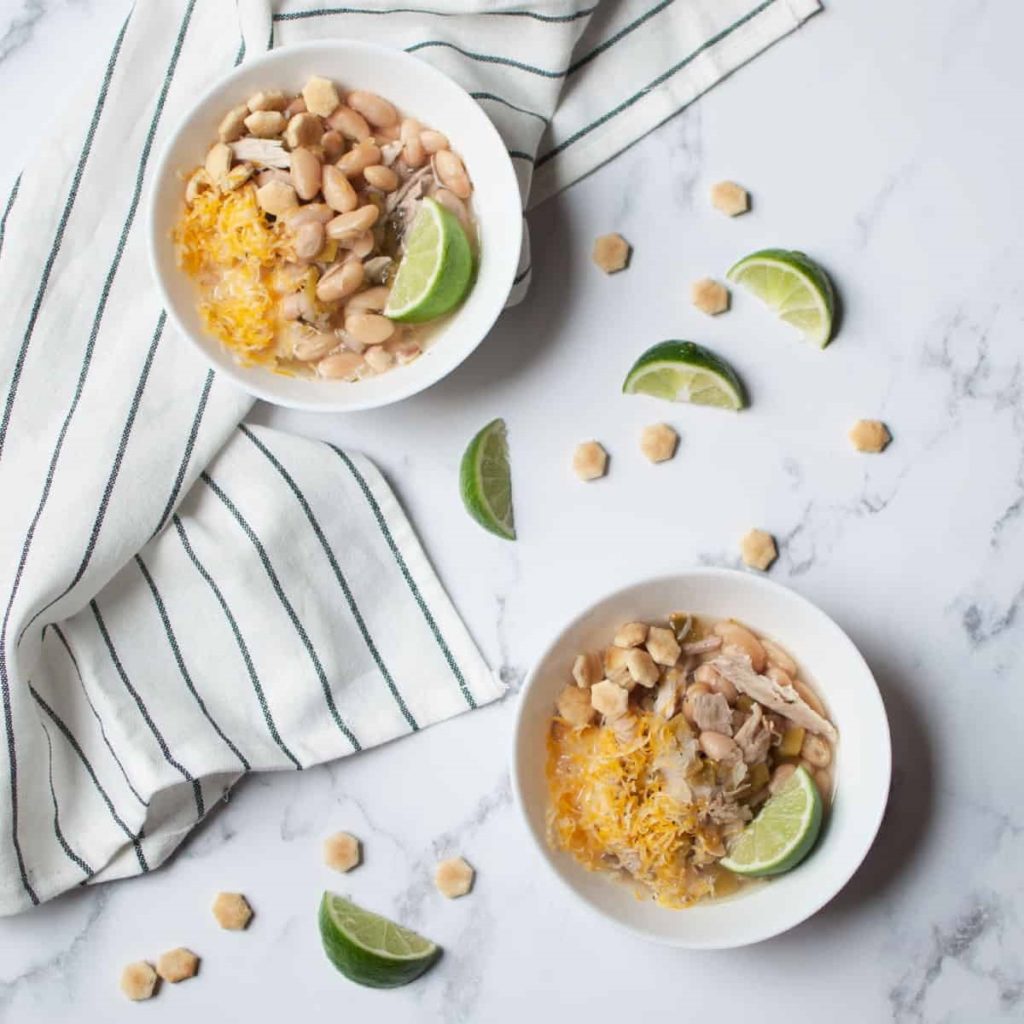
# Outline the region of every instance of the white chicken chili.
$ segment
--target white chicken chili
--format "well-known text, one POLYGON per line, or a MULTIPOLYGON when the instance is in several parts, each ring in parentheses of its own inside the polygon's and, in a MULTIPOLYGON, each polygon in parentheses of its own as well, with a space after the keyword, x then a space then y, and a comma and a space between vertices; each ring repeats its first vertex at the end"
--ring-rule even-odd
POLYGON ((838 735, 820 699, 801 677, 795 660, 780 646, 733 620, 710 620, 676 612, 664 623, 624 623, 604 650, 579 653, 572 667, 572 678, 560 694, 547 741, 548 840, 552 847, 566 851, 587 869, 614 873, 630 881, 639 893, 669 908, 683 908, 702 900, 732 895, 749 882, 720 864, 766 801, 786 787, 800 767, 809 773, 826 806, 832 791, 831 767, 838 735))
POLYGON ((179 265, 196 283, 203 326, 244 365, 261 365, 276 373, 355 381, 416 359, 429 344, 439 322, 461 302, 470 288, 477 235, 470 203, 473 187, 463 162, 443 134, 401 114, 386 98, 357 89, 343 97, 333 80, 313 76, 298 95, 264 89, 225 113, 203 166, 189 172, 185 189, 185 207, 173 232, 179 265))

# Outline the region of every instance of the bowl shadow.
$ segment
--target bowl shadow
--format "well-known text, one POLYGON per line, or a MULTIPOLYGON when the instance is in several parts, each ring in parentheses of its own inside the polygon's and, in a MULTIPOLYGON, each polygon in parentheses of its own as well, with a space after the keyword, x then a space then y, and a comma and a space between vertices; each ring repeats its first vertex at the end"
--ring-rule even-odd
POLYGON ((526 370, 534 359, 548 347, 568 317, 571 306, 563 298, 574 291, 574 267, 569 255, 574 249, 574 236, 567 203, 561 195, 555 195, 528 213, 532 274, 529 288, 519 304, 504 311, 486 338, 457 369, 422 394, 426 400, 442 402, 458 401, 465 394, 493 387, 498 380, 504 386, 526 370))
MULTIPOLYGON (((889 798, 878 834, 864 861, 844 888, 821 912, 790 933, 793 940, 804 941, 804 928, 847 929, 851 919, 877 907, 902 880, 916 869, 917 851, 925 847, 925 839, 932 825, 935 805, 935 750, 925 727, 925 721, 908 681, 880 654, 871 653, 869 646, 855 641, 871 667, 879 686, 891 730, 893 765, 889 798)), ((856 756, 854 751, 845 756, 856 756)))

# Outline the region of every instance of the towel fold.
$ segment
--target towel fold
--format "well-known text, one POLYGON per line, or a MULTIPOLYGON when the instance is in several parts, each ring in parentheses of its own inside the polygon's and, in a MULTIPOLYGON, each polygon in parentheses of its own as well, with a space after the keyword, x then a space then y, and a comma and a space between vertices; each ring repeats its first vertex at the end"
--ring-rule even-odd
MULTIPOLYGON (((244 57, 301 39, 350 36, 402 47, 441 67, 472 92, 501 130, 519 175, 525 205, 539 201, 598 166, 818 9, 817 0, 697 0, 562 2, 523 6, 485 0, 422 10, 240 0, 238 10, 221 0, 138 0, 96 77, 17 181, 0 221, 0 368, 4 382, 0 411, 0 913, 13 913, 84 882, 135 874, 156 868, 231 785, 251 769, 302 768, 357 751, 493 700, 503 692, 451 606, 390 489, 368 461, 323 444, 240 424, 252 401, 208 370, 167 325, 149 277, 140 211, 158 148, 197 95, 244 57)), ((520 295, 530 279, 527 249, 517 281, 520 295)))

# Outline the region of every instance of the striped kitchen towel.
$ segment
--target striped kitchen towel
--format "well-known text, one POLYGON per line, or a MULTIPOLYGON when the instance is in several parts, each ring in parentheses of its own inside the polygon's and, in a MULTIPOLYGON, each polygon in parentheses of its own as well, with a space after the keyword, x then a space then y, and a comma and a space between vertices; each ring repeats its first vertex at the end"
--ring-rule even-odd
POLYGON ((473 93, 499 126, 519 171, 524 201, 536 202, 593 169, 815 11, 817 0, 600 0, 557 0, 528 7, 500 0, 470 0, 436 9, 321 7, 290 0, 272 8, 264 1, 138 0, 96 77, 14 185, 0 221, 0 685, 0 913, 15 912, 84 883, 154 869, 236 781, 250 771, 311 766, 388 740, 493 700, 503 692, 453 609, 391 491, 367 460, 320 443, 240 424, 252 401, 210 372, 168 326, 149 277, 139 210, 161 142, 199 92, 246 55, 297 40, 334 34, 383 41, 434 61, 473 93))

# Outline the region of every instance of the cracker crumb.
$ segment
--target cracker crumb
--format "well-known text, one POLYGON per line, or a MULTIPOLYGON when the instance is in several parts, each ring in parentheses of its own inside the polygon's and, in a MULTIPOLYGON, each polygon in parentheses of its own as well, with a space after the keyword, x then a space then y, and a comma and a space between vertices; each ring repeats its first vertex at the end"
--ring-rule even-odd
POLYGON ((323 854, 325 864, 335 870, 342 872, 348 872, 357 866, 361 860, 361 844, 357 838, 346 832, 339 832, 325 839, 323 846, 323 854))
POLYGON ((612 233, 598 237, 593 244, 592 257, 595 264, 606 273, 611 274, 623 270, 628 265, 631 249, 629 244, 620 234, 612 233))
POLYGON ((158 975, 164 980, 171 983, 177 983, 194 977, 198 971, 199 957, 187 948, 179 947, 162 954, 158 959, 156 969, 158 975))
POLYGON ((851 428, 848 434, 849 439, 855 449, 862 452, 873 453, 878 453, 884 450, 891 441, 891 435, 887 427, 882 421, 864 419, 856 422, 851 428))
POLYGON ((626 653, 625 663, 628 673, 635 683, 648 689, 654 686, 657 682, 660 674, 660 670, 651 656, 647 651, 637 648, 630 648, 626 653))
POLYGON ((563 689, 556 703, 558 714, 575 728, 581 728, 592 723, 597 713, 592 706, 589 690, 570 684, 563 689))
POLYGON ((435 872, 435 884, 439 892, 447 898, 452 899, 460 897, 468 893, 472 887, 475 875, 474 869, 461 857, 452 857, 438 863, 435 872))
POLYGON ((641 433, 640 447, 642 452, 652 463, 658 463, 672 459, 676 452, 679 438, 677 432, 671 427, 663 423, 646 426, 641 433))
POLYGON ((302 96, 308 112, 321 117, 329 117, 340 104, 340 98, 334 83, 327 79, 315 75, 309 79, 302 91, 302 96))
POLYGON ((668 668, 675 666, 681 654, 681 649, 673 631, 663 627, 652 626, 649 631, 646 646, 648 652, 655 663, 668 668))
POLYGON ((212 913, 222 928, 229 930, 242 930, 247 927, 253 915, 253 911, 242 893, 221 892, 216 895, 212 908, 212 913))
POLYGON ((732 181, 720 181, 712 186, 710 192, 710 199, 712 206, 728 216, 736 216, 748 211, 750 207, 749 193, 743 187, 732 181))
POLYGON ((730 293, 724 285, 710 278, 703 278, 691 283, 691 301, 696 308, 709 315, 717 315, 728 310, 730 303, 730 293))
POLYGON ((596 440, 577 444, 573 457, 573 471, 580 480, 589 481, 603 477, 607 470, 608 455, 604 448, 596 440))
POLYGON ((740 541, 741 557, 746 565, 761 571, 766 571, 776 559, 778 555, 776 544, 771 534, 763 530, 757 529, 751 529, 740 541))
POLYGON ((629 622, 622 625, 616 633, 613 639, 613 645, 622 648, 629 648, 636 647, 644 643, 647 639, 649 627, 646 623, 638 622, 629 622))
POLYGON ((590 692, 592 706, 609 721, 613 720, 625 714, 628 705, 629 691, 610 680, 605 680, 592 687, 590 692))
POLYGON ((157 974, 152 965, 145 961, 138 961, 127 965, 123 970, 120 981, 120 987, 123 993, 130 999, 134 1001, 147 1000, 153 996, 157 982, 157 974))
POLYGON ((578 655, 574 661, 572 669, 572 674, 577 686, 583 689, 587 689, 603 678, 603 668, 600 657, 592 653, 578 655))

